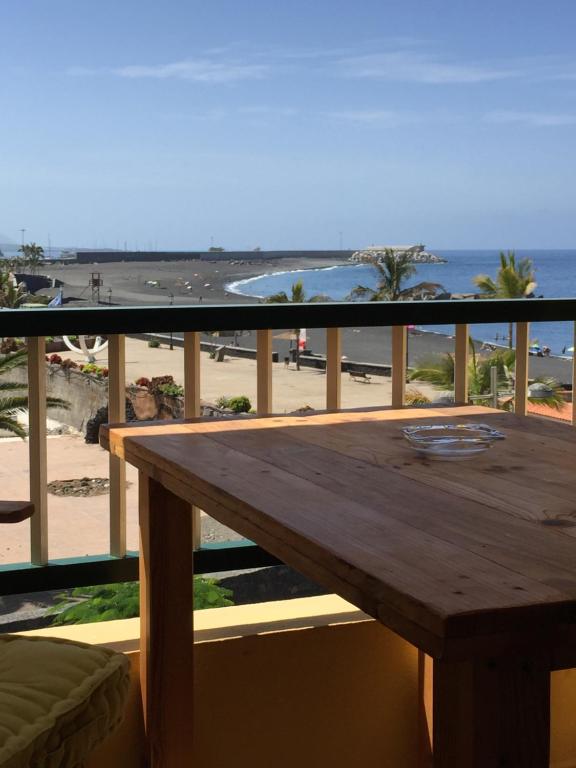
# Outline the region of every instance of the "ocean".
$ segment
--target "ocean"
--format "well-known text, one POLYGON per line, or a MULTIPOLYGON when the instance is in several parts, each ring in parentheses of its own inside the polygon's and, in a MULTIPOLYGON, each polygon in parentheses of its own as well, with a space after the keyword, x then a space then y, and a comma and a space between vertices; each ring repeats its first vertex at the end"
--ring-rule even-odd
MULTIPOLYGON (((369 265, 361 264, 316 269, 271 273, 229 284, 226 288, 231 292, 262 298, 281 291, 290 292, 291 286, 296 280, 301 279, 308 297, 318 294, 326 294, 334 300, 344 300, 353 287, 359 284, 374 288, 377 282, 375 272, 369 265)), ((499 266, 499 251, 493 250, 432 250, 447 260, 444 264, 418 264, 416 274, 406 285, 427 281, 440 283, 451 293, 467 293, 476 291, 472 278, 479 274, 487 274, 494 277, 499 266)), ((527 257, 532 260, 537 284, 536 295, 548 298, 576 297, 576 250, 525 250, 516 252, 517 259, 527 257)), ((550 348, 555 355, 569 354, 564 351, 573 346, 573 324, 569 322, 564 323, 534 323, 531 327, 531 341, 550 348)), ((471 332, 474 338, 493 343, 501 343, 508 332, 507 325, 484 324, 472 326, 471 332)), ((452 326, 426 326, 427 330, 453 334, 452 326)))

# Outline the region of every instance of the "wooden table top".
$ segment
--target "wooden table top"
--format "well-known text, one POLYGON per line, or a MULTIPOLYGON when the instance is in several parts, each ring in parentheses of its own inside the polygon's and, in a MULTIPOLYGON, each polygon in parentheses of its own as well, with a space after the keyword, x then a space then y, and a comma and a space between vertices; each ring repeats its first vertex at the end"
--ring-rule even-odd
POLYGON ((256 542, 293 567, 347 599, 433 656, 474 652, 483 642, 570 632, 576 624, 576 430, 550 421, 471 406, 458 408, 414 409, 330 413, 301 417, 197 421, 102 428, 101 444, 223 523, 256 542), (504 431, 507 437, 479 458, 464 462, 429 461, 418 457, 404 441, 399 428, 410 423, 459 423, 465 418, 481 421, 504 431))

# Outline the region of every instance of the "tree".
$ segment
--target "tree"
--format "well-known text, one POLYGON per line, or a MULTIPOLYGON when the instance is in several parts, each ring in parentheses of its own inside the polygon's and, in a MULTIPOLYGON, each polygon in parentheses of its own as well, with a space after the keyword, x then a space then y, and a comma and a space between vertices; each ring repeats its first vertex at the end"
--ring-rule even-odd
POLYGON ((19 248, 19 252, 22 253, 23 261, 24 265, 33 275, 37 273, 38 269, 42 262, 44 257, 44 249, 40 246, 34 243, 24 244, 19 248))
POLYGON ((15 276, 12 272, 7 271, 5 272, 0 272, 0 308, 18 308, 26 299, 28 294, 24 283, 17 283, 15 276))
MULTIPOLYGON (((482 298, 499 299, 531 298, 537 285, 534 275, 532 261, 528 258, 521 259, 517 264, 514 251, 505 252, 501 251, 500 256, 501 265, 495 279, 483 274, 475 276, 472 280, 480 290, 482 298)), ((509 322, 509 347, 512 348, 512 337, 513 323, 509 322)))
POLYGON ((439 293, 445 292, 443 286, 437 283, 423 282, 408 288, 402 288, 403 284, 417 272, 416 267, 413 262, 413 255, 411 251, 396 252, 391 249, 385 249, 383 256, 372 256, 364 258, 364 263, 369 263, 377 272, 377 288, 373 289, 359 285, 354 288, 347 297, 348 300, 390 301, 424 299, 434 297, 439 293))
MULTIPOLYGON (((27 349, 21 349, 15 352, 0 357, 0 431, 4 430, 24 439, 26 436, 26 432, 17 419, 17 415, 28 409, 29 403, 27 394, 22 394, 22 391, 27 389, 27 385, 18 383, 1 380, 3 376, 12 370, 27 365, 27 349)), ((49 408, 56 407, 68 409, 70 404, 61 398, 48 397, 46 401, 49 408)))
MULTIPOLYGON (((491 382, 491 370, 494 366, 497 371, 497 385, 508 390, 513 386, 515 359, 515 350, 499 350, 485 357, 479 357, 475 352, 472 343, 469 344, 471 352, 468 363, 469 394, 472 402, 481 400, 484 395, 487 402, 492 399, 491 382)), ((419 381, 428 383, 440 390, 449 390, 454 388, 455 359, 452 353, 434 355, 420 362, 410 374, 410 381, 419 381)), ((546 391, 550 393, 545 397, 528 397, 529 402, 546 405, 556 410, 560 409, 565 402, 561 394, 558 382, 551 378, 546 377, 535 380, 545 385, 546 391)))
MULTIPOLYGON (((266 303, 312 303, 329 300, 329 297, 322 295, 317 295, 313 296, 309 299, 307 299, 303 283, 301 279, 292 284, 290 298, 284 290, 266 298, 266 303)), ((296 337, 296 368, 300 371, 300 340, 301 328, 293 329, 296 337)))

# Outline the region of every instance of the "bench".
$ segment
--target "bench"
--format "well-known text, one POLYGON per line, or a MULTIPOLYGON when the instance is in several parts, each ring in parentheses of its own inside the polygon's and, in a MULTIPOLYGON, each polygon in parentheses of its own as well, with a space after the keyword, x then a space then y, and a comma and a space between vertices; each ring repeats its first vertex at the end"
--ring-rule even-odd
POLYGON ((361 382, 365 383, 369 383, 372 377, 366 373, 361 371, 349 371, 350 376, 352 380, 361 382))
POLYGON ((20 522, 29 518, 34 514, 34 507, 32 503, 28 501, 0 501, 0 523, 15 523, 20 522))

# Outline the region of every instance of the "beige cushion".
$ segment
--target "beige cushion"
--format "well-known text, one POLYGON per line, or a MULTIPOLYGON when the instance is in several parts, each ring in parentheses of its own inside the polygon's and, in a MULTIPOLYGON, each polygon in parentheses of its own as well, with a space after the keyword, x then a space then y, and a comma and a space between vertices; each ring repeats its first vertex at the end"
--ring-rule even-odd
POLYGON ((129 662, 123 655, 103 648, 53 638, 0 635, 0 768, 75 768, 82 765, 84 758, 121 722, 129 684, 129 662))

